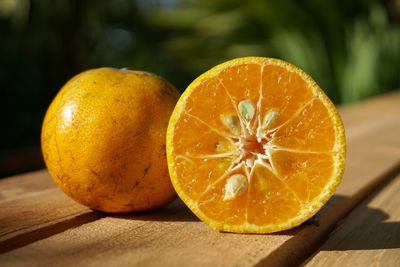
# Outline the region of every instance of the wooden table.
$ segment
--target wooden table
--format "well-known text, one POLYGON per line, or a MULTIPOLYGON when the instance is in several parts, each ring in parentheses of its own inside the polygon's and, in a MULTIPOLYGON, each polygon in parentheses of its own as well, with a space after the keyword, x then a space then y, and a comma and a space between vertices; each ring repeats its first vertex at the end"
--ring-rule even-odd
POLYGON ((290 230, 273 234, 233 234, 214 231, 201 222, 178 200, 167 207, 155 212, 135 214, 112 215, 95 212, 71 200, 56 187, 46 170, 21 175, 0 180, 0 266, 69 266, 73 265, 110 266, 291 266, 301 264, 307 266, 400 266, 400 91, 360 103, 339 108, 346 127, 348 147, 346 172, 343 180, 335 195, 317 215, 319 225, 305 224, 290 230))

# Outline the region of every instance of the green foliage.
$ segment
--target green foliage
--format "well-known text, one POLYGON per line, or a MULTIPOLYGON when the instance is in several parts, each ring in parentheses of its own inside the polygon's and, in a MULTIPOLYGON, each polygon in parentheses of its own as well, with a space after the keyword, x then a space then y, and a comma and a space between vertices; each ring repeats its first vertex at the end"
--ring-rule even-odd
MULTIPOLYGON (((85 0, 2 0, 0 4, 0 88, 2 96, 0 106, 3 124, 0 147, 5 148, 38 144, 41 123, 45 110, 56 93, 69 78, 83 70, 102 66, 121 67, 151 71, 165 77, 183 91, 192 80, 204 71, 219 63, 232 58, 246 56, 264 56, 281 58, 300 66, 313 77, 336 103, 355 101, 400 87, 400 27, 398 23, 399 11, 384 5, 379 0, 333 1, 309 0, 205 0, 201 1, 167 0, 85 0)), ((398 0, 392 0, 387 3, 398 3, 398 0)))
POLYGON ((197 74, 222 61, 236 57, 247 56, 264 56, 281 58, 298 65, 312 76, 336 103, 340 103, 356 101, 400 87, 400 76, 398 70, 400 66, 400 26, 394 22, 389 22, 387 10, 377 1, 329 1, 309 0, 293 1, 287 0, 217 1, 209 0, 206 1, 189 2, 178 9, 168 10, 162 9, 146 14, 147 24, 159 30, 157 34, 165 37, 159 44, 159 50, 162 54, 171 55, 170 61, 177 62, 176 71, 188 75, 197 74))

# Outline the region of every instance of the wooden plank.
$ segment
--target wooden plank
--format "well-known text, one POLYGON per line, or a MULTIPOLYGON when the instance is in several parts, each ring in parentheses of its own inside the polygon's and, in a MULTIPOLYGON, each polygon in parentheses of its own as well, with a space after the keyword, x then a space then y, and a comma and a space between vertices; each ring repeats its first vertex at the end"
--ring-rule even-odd
POLYGON ((400 262, 400 193, 400 174, 395 179, 383 188, 379 188, 376 192, 355 209, 340 225, 320 249, 308 262, 305 266, 398 266, 400 262))
POLYGON ((32 172, 25 174, 2 179, 0 181, 0 203, 4 200, 9 200, 13 198, 24 196, 27 194, 32 193, 51 188, 55 188, 56 186, 52 180, 47 170, 39 170, 41 171, 32 172))
MULTIPOLYGON (((160 211, 146 214, 107 217, 66 231, 4 254, 0 256, 0 262, 7 264, 19 264, 29 262, 36 266, 50 264, 64 266, 83 262, 88 265, 118 265, 179 266, 187 263, 193 266, 215 265, 220 266, 250 266, 259 265, 284 266, 298 264, 308 257, 330 232, 338 221, 342 218, 377 186, 390 176, 390 174, 398 170, 400 154, 398 138, 394 138, 394 133, 400 134, 398 114, 400 114, 399 105, 387 104, 387 110, 373 101, 368 103, 372 118, 380 118, 383 122, 376 127, 365 127, 364 123, 370 123, 371 117, 356 116, 352 115, 358 112, 358 108, 347 108, 342 112, 348 136, 352 136, 348 145, 348 160, 344 179, 335 196, 320 214, 320 228, 313 225, 304 225, 291 230, 269 235, 251 235, 222 233, 212 230, 196 219, 186 207, 178 202, 160 211)), ((384 101, 398 102, 398 98, 392 97, 384 101)))
POLYGON ((10 178, 0 181, 0 252, 4 252, 28 244, 32 242, 52 235, 68 229, 96 219, 102 216, 101 214, 93 211, 75 202, 59 190, 52 181, 47 171, 39 171, 10 178))
POLYGON ((266 235, 253 235, 220 233, 211 229, 197 219, 179 200, 158 212, 132 216, 112 216, 69 230, 65 232, 3 255, 0 260, 4 265, 12 265, 28 261, 30 265, 41 266, 50 264, 66 266, 80 262, 89 265, 98 265, 105 266, 109 265, 150 266, 180 266, 184 263, 188 263, 192 266, 223 266, 232 265, 232 260, 238 259, 237 255, 241 256, 240 261, 236 262, 238 266, 255 263, 256 256, 268 248, 270 241, 266 235))
MULTIPOLYGON (((374 98, 367 99, 363 101, 348 105, 342 106, 339 109, 341 115, 346 124, 346 129, 351 132, 352 136, 358 134, 359 132, 368 131, 368 129, 374 128, 374 123, 379 123, 381 116, 389 115, 394 112, 399 110, 400 96, 400 90, 394 91, 378 97, 374 98), (356 130, 353 128, 359 128, 356 130), (370 123, 365 123, 367 121, 370 123)), ((351 137, 348 134, 347 138, 351 137)))

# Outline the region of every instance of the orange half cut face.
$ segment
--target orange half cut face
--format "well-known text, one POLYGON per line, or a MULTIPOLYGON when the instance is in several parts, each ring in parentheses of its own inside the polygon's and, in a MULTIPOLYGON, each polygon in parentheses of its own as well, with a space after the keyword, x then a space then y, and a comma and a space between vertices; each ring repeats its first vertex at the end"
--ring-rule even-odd
POLYGON ((333 194, 341 179, 344 170, 345 152, 345 138, 343 125, 335 107, 315 82, 302 70, 284 61, 270 58, 250 57, 231 60, 215 67, 203 74, 190 84, 179 100, 170 119, 167 136, 167 154, 169 171, 173 185, 179 196, 198 217, 214 229, 231 232, 246 233, 268 233, 288 229, 300 224, 315 214, 333 194))

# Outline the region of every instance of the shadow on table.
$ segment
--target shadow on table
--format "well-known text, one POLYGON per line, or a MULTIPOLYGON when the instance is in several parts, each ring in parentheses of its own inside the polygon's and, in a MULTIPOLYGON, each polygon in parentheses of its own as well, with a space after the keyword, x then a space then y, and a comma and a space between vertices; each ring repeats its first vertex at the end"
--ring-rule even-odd
MULTIPOLYGON (((334 240, 328 244, 323 244, 327 237, 323 234, 316 234, 319 243, 323 245, 319 250, 360 250, 373 249, 400 248, 400 222, 384 222, 390 216, 381 210, 368 207, 368 203, 390 182, 388 181, 379 187, 366 199, 354 209, 350 211, 350 215, 343 219, 344 223, 337 226, 335 232, 342 231, 346 234, 342 240, 334 240)), ((315 216, 315 217, 292 229, 271 234, 269 235, 279 235, 292 236, 292 238, 286 242, 287 247, 292 247, 293 243, 299 245, 308 241, 309 237, 317 232, 326 231, 325 227, 327 222, 324 222, 325 215, 340 205, 346 206, 353 205, 349 203, 345 203, 353 200, 340 195, 334 195, 315 216)), ((167 206, 154 211, 132 214, 122 214, 108 215, 111 217, 131 220, 185 222, 201 222, 186 206, 179 198, 167 206)), ((285 250, 285 244, 281 248, 285 250)), ((327 227, 331 229, 332 225, 327 227)))
POLYGON ((358 250, 368 250, 383 249, 400 248, 400 222, 386 222, 384 221, 390 218, 388 214, 378 209, 374 209, 364 205, 357 208, 349 217, 345 218, 345 221, 335 230, 335 234, 329 239, 327 243, 322 246, 320 250, 331 251, 358 250))
POLYGON ((386 187, 390 185, 398 173, 397 168, 396 171, 390 174, 384 183, 379 186, 363 200, 359 204, 357 199, 338 195, 333 196, 320 211, 316 216, 321 218, 320 226, 310 225, 302 225, 287 231, 276 233, 273 235, 287 235, 289 231, 294 236, 287 241, 267 257, 254 266, 263 266, 267 263, 274 263, 281 266, 296 266, 302 263, 316 251, 322 250, 329 251, 360 250, 366 250, 400 248, 400 222, 384 222, 390 217, 387 213, 380 209, 372 208, 367 205, 386 187), (331 219, 342 213, 340 221, 333 225, 331 219), (292 257, 286 257, 289 253, 292 257))
POLYGON ((187 222, 201 222, 179 198, 170 204, 165 207, 152 211, 129 214, 128 213, 122 214, 108 215, 108 217, 134 220, 155 221, 164 221, 187 222))
POLYGON ((330 238, 319 250, 332 251, 357 250, 366 250, 387 249, 400 248, 400 221, 398 221, 399 214, 392 214, 392 217, 387 213, 380 209, 370 207, 369 204, 385 187, 390 187, 395 179, 400 179, 399 173, 395 173, 392 177, 378 187, 347 216, 344 218, 342 223, 336 228, 334 233, 330 238), (389 218, 391 221, 386 222, 389 218))
MULTIPOLYGON (((187 207, 181 199, 177 198, 177 199, 167 206, 153 211, 133 213, 107 214, 107 218, 108 217, 133 220, 156 221, 194 222, 201 222, 199 218, 187 207)), ((272 235, 288 235, 293 236, 302 231, 303 228, 309 225, 315 226, 319 223, 318 220, 321 214, 322 214, 329 210, 338 203, 345 199, 340 196, 333 196, 319 212, 311 220, 307 221, 300 225, 291 229, 275 233, 272 233, 272 235)), ((237 234, 233 233, 223 232, 229 234, 237 234)))

